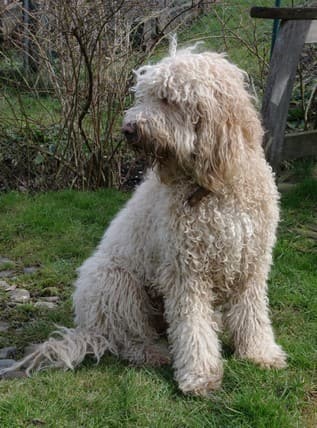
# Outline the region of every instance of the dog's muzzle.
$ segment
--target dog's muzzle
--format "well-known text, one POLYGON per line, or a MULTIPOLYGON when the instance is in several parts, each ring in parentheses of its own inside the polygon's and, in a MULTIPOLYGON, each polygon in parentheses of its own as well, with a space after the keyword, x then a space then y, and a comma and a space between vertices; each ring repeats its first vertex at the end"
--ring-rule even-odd
POLYGON ((138 146, 138 145, 140 142, 140 137, 138 131, 136 122, 128 122, 130 123, 125 123, 122 127, 122 132, 125 136, 126 140, 127 138, 128 143, 130 143, 134 146, 138 146))
POLYGON ((161 157, 161 155, 155 146, 153 139, 147 139, 142 135, 142 131, 139 126, 137 122, 127 122, 122 125, 122 132, 125 136, 128 142, 136 152, 140 152, 144 154, 148 157, 153 158, 161 157))

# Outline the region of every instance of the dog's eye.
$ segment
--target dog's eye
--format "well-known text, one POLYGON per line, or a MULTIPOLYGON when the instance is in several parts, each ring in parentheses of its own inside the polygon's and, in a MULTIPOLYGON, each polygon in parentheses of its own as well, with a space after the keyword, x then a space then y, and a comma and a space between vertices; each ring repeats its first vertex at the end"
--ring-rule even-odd
POLYGON ((165 96, 164 98, 161 98, 161 100, 164 104, 168 104, 168 100, 165 96))

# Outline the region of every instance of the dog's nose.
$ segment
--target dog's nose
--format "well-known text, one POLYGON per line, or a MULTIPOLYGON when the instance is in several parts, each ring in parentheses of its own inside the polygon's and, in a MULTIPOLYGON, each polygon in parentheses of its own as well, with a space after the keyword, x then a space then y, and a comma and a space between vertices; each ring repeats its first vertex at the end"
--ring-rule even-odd
POLYGON ((128 141, 133 141, 137 140, 138 135, 137 134, 137 127, 135 122, 128 122, 130 123, 125 123, 122 128, 122 133, 124 134, 128 141))

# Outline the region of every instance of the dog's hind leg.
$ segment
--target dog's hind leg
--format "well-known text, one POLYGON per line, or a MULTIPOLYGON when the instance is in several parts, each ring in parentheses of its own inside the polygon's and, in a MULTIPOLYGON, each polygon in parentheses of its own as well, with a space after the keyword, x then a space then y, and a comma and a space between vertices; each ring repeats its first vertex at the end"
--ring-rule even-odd
POLYGON ((28 373, 50 367, 72 369, 82 362, 86 355, 94 355, 98 361, 106 351, 122 357, 136 364, 148 363, 157 365, 167 363, 169 358, 153 343, 158 336, 150 322, 151 304, 146 292, 133 275, 121 267, 118 263, 114 264, 106 263, 102 260, 103 264, 98 267, 98 260, 95 260, 96 256, 91 256, 80 269, 75 292, 73 297, 74 303, 76 328, 72 329, 60 328, 56 335, 37 347, 35 351, 9 369, 3 370, 1 374, 23 367, 28 373))
POLYGON ((74 294, 75 320, 79 328, 92 330, 100 332, 109 342, 119 356, 135 364, 141 364, 145 363, 157 365, 166 363, 170 360, 165 352, 161 352, 160 348, 154 344, 158 334, 152 322, 154 309, 150 299, 141 281, 127 269, 123 267, 124 263, 108 263, 100 269, 96 268, 95 261, 91 269, 91 262, 84 265, 80 270, 80 275, 76 284, 76 290, 74 294))

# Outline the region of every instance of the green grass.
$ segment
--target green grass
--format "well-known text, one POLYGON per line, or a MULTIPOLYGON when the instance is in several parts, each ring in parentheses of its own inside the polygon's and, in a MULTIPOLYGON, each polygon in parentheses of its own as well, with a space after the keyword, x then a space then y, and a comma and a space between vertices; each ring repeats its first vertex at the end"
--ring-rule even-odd
POLYGON ((27 124, 39 124, 47 126, 52 125, 60 120, 61 108, 59 101, 50 95, 48 90, 49 84, 48 80, 45 85, 42 79, 47 80, 47 76, 42 73, 36 74, 31 78, 27 78, 23 65, 23 59, 21 53, 18 49, 9 48, 0 51, 0 84, 1 88, 0 101, 0 121, 2 125, 12 126, 14 125, 18 127, 27 124))
POLYGON ((41 126, 48 126, 56 124, 60 121, 61 107, 58 100, 48 95, 46 96, 41 96, 37 93, 26 90, 20 90, 8 87, 2 88, 0 99, 0 118, 2 125, 11 126, 22 126, 26 124, 41 124, 41 126))
MULTIPOLYGON (((317 182, 308 178, 282 198, 282 216, 270 282, 270 297, 273 323, 279 343, 283 345, 289 356, 289 368, 281 371, 262 370, 250 363, 236 360, 228 349, 224 346, 225 371, 222 389, 209 399, 185 397, 178 390, 170 367, 158 369, 133 368, 111 356, 104 357, 98 367, 89 359, 74 372, 51 371, 28 378, 0 382, 0 427, 29 427, 42 424, 48 427, 204 427, 268 427, 272 428, 315 427, 317 423, 316 407, 317 401, 316 351, 317 337, 317 274, 316 270, 317 256, 316 241, 303 237, 297 230, 316 223, 317 205, 317 182)), ((0 255, 11 258, 15 262, 16 278, 13 282, 29 289, 33 298, 43 295, 48 287, 55 287, 63 302, 56 311, 37 311, 32 303, 14 308, 6 306, 4 293, 1 300, 2 319, 11 321, 12 328, 8 334, 1 337, 0 346, 16 345, 21 349, 31 341, 38 342, 45 339, 54 328, 54 324, 73 325, 70 296, 76 267, 89 255, 103 233, 104 228, 129 196, 115 191, 84 192, 67 191, 33 195, 11 193, 0 195, 0 255), (22 266, 37 265, 41 268, 32 275, 22 274, 22 266)))
MULTIPOLYGON (((0 254, 4 254, 15 262, 16 276, 14 283, 21 287, 29 289, 35 298, 46 295, 51 287, 55 288, 59 297, 64 298, 65 302, 57 311, 49 312, 39 319, 37 323, 33 323, 33 318, 41 314, 40 310, 29 305, 22 305, 12 309, 8 308, 5 302, 2 306, 2 316, 22 329, 16 336, 15 342, 19 346, 25 344, 25 337, 32 341, 43 340, 52 328, 52 323, 64 323, 68 325, 71 321, 71 307, 68 298, 72 291, 71 286, 75 273, 75 268, 79 266, 82 260, 88 256, 100 238, 104 229, 123 202, 127 199, 127 195, 111 190, 101 190, 94 193, 78 193, 71 191, 56 192, 39 194, 33 196, 15 193, 1 194, 0 199, 0 254), (22 266, 39 266, 39 270, 31 275, 22 273, 22 266)), ((0 346, 5 344, 6 338, 0 336, 0 346)))

